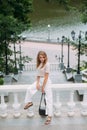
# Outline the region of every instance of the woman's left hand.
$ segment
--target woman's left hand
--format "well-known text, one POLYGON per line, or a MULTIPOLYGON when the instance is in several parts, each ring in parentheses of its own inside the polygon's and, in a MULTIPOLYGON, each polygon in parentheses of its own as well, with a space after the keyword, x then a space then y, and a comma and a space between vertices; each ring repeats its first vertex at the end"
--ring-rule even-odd
POLYGON ((42 86, 42 93, 46 92, 45 91, 44 86, 42 86))

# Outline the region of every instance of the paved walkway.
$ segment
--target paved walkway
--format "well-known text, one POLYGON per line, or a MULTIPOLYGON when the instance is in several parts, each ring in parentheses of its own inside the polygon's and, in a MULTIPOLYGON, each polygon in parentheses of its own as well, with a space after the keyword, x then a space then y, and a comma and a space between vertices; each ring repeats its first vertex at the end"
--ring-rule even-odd
MULTIPOLYGON (((32 84, 36 79, 36 72, 34 71, 22 71, 24 72, 20 73, 19 74, 18 82, 14 82, 11 84, 32 84)), ((64 72, 63 74, 61 70, 56 70, 58 71, 52 71, 50 72, 50 76, 52 83, 56 83, 54 84, 61 83, 59 84, 64 83, 71 83, 69 82, 73 83, 70 81, 70 82, 66 80, 66 78, 64 74, 64 72)))
POLYGON ((53 118, 53 120, 51 124, 47 126, 44 125, 45 118, 40 118, 42 117, 37 118, 33 117, 34 118, 29 118, 23 119, 19 118, 21 119, 11 119, 7 120, 9 119, 4 120, 6 119, 1 120, 0 118, 0 129, 3 130, 87 130, 87 118, 84 119, 80 117, 78 119, 77 117, 73 118, 68 118, 70 117, 65 118, 59 117, 61 118, 53 118))

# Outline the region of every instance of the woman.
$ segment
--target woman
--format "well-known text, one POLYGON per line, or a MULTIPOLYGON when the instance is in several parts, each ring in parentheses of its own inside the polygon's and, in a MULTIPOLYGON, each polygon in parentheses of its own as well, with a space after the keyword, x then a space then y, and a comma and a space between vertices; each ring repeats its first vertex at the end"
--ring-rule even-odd
POLYGON ((26 94, 25 101, 26 105, 25 105, 24 109, 27 109, 34 104, 32 102, 32 96, 38 91, 36 90, 41 90, 43 94, 44 93, 45 93, 46 103, 47 115, 48 115, 46 120, 45 123, 47 125, 51 123, 52 116, 53 110, 52 94, 51 87, 51 81, 49 77, 50 67, 48 61, 47 55, 44 51, 40 51, 37 56, 37 77, 36 82, 34 82, 31 86, 31 90, 30 88, 28 89, 26 94))

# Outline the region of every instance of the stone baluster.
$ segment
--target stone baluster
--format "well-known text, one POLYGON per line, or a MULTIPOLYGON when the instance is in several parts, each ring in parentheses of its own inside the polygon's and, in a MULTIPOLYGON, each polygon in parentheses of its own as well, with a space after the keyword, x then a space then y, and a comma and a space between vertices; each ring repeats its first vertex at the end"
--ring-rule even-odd
POLYGON ((82 108, 81 113, 83 116, 87 116, 87 91, 84 91, 83 101, 81 103, 82 108))
POLYGON ((50 63, 50 70, 51 72, 52 65, 50 63))
POLYGON ((28 65, 28 69, 26 69, 30 71, 30 65, 28 65))
POLYGON ((27 64, 26 66, 26 72, 27 70, 27 64))
POLYGON ((32 105, 27 111, 29 111, 27 113, 27 117, 33 117, 34 116, 33 107, 32 105))
POLYGON ((34 63, 33 65, 33 72, 34 70, 34 63))
POLYGON ((52 63, 51 66, 51 70, 52 72, 53 65, 52 63))
POLYGON ((32 72, 33 70, 33 63, 32 65, 32 72))
POLYGON ((55 65, 53 63, 52 70, 52 72, 55 68, 55 65))
POLYGON ((58 65, 60 64, 57 64, 57 70, 59 70, 58 65))
POLYGON ((33 68, 34 65, 32 63, 32 72, 33 70, 34 66, 33 68))
POLYGON ((52 70, 53 72, 54 65, 53 63, 52 66, 52 70))
POLYGON ((31 63, 28 67, 28 70, 31 71, 31 63))
POLYGON ((4 98, 4 94, 1 94, 1 98, 0 111, 0 116, 4 118, 7 117, 7 104, 5 102, 4 98))
POLYGON ((55 67, 54 71, 58 70, 57 69, 56 65, 55 63, 55 67))
POLYGON ((55 70, 55 64, 53 64, 52 72, 53 71, 55 70))
POLYGON ((26 72, 27 68, 27 65, 24 65, 24 69, 26 72))
POLYGON ((30 63, 30 65, 29 68, 30 66, 29 70, 32 71, 32 65, 30 63))
POLYGON ((56 70, 58 70, 57 63, 56 65, 56 70))
POLYGON ((51 71, 53 71, 53 65, 52 63, 51 71))
POLYGON ((53 71, 53 64, 51 64, 51 71, 53 71))
POLYGON ((34 63, 33 65, 33 72, 34 70, 34 63))
POLYGON ((28 69, 28 64, 27 66, 27 71, 28 69))
POLYGON ((52 64, 50 64, 50 71, 52 71, 52 64))
POLYGON ((74 99, 74 91, 71 91, 70 94, 70 100, 67 104, 68 108, 68 116, 74 116, 75 112, 74 113, 75 103, 73 97, 74 99))
POLYGON ((32 72, 33 65, 31 63, 31 70, 32 72))
POLYGON ((54 67, 52 63, 52 70, 53 72, 53 67, 54 67))
POLYGON ((27 66, 27 71, 28 69, 28 64, 27 66))
POLYGON ((14 93, 14 102, 13 106, 14 112, 14 117, 17 117, 15 118, 20 117, 21 113, 20 112, 20 107, 21 105, 18 101, 18 94, 16 93, 14 93))
POLYGON ((34 63, 34 70, 36 70, 36 65, 34 63))
POLYGON ((26 72, 28 69, 28 65, 26 65, 26 72))
POLYGON ((25 71, 25 64, 23 67, 23 71, 25 71))
POLYGON ((25 64, 25 72, 27 70, 27 66, 25 64))
POLYGON ((28 65, 26 65, 27 67, 26 68, 26 72, 28 69, 28 65))
POLYGON ((60 107, 61 109, 62 104, 59 99, 59 92, 55 92, 56 97, 56 101, 54 105, 54 115, 57 117, 61 116, 61 112, 60 107))
POLYGON ((36 63, 35 65, 35 72, 36 70, 36 63))
POLYGON ((53 64, 53 68, 52 71, 55 71, 55 64, 53 64))
POLYGON ((56 65, 56 72, 57 70, 57 63, 56 65))
POLYGON ((34 72, 35 70, 35 63, 34 65, 34 72))
POLYGON ((53 70, 54 65, 52 63, 52 72, 53 70))
POLYGON ((55 67, 54 71, 56 71, 56 65, 55 63, 55 67))
POLYGON ((29 66, 29 71, 31 71, 31 63, 29 66))
POLYGON ((34 63, 32 66, 32 71, 34 71, 34 63))

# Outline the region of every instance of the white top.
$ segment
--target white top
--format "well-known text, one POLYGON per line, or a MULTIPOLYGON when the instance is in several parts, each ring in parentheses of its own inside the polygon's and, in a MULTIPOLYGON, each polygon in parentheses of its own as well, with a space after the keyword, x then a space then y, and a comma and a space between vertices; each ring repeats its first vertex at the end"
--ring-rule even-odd
POLYGON ((42 64, 42 62, 37 69, 37 76, 41 76, 42 77, 46 74, 44 73, 49 73, 50 71, 50 66, 48 62, 43 66, 45 67, 41 68, 42 64))

